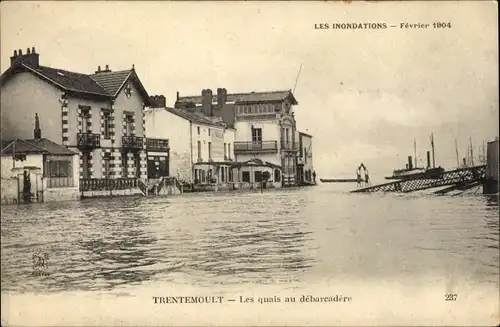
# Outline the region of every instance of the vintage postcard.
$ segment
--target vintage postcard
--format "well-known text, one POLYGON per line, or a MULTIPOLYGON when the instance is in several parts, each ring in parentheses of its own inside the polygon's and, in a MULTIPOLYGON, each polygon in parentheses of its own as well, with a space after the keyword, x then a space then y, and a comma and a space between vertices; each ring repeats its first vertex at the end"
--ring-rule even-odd
POLYGON ((5 1, 0 4, 1 53, 1 326, 484 326, 499 325, 499 142, 498 7, 495 1, 271 2, 67 1, 5 1))

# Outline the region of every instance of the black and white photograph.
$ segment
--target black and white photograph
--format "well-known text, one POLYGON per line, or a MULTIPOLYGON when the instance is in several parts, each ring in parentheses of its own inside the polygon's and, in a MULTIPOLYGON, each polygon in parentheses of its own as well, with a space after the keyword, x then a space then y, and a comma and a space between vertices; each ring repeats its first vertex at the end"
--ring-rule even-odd
POLYGON ((491 326, 500 324, 499 121, 498 4, 494 1, 4 1, 0 2, 1 326, 491 326))

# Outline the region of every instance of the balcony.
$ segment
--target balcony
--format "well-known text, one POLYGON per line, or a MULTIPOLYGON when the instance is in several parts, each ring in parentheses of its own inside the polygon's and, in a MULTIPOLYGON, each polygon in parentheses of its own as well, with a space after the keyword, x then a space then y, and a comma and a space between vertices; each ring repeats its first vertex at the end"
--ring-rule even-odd
POLYGON ((132 136, 123 136, 122 139, 122 148, 133 150, 138 150, 143 149, 144 143, 144 138, 140 137, 132 136))
POLYGON ((90 150, 101 147, 100 146, 100 134, 84 133, 78 133, 77 136, 77 147, 82 150, 90 150))
POLYGON ((167 139, 162 139, 146 138, 146 149, 149 151, 168 151, 169 149, 169 140, 167 139))
POLYGON ((261 141, 259 142, 234 142, 234 154, 243 153, 269 152, 267 153, 277 152, 278 148, 278 141, 261 141))
POLYGON ((281 144, 281 149, 285 151, 298 151, 300 146, 299 142, 290 142, 282 141, 281 144))

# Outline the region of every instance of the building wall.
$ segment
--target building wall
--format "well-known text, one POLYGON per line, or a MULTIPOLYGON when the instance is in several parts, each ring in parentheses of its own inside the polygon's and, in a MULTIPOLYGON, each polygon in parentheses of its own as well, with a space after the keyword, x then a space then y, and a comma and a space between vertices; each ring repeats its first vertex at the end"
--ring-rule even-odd
POLYGON ((277 120, 253 120, 249 121, 235 121, 235 142, 252 142, 252 126, 255 128, 262 128, 262 137, 263 141, 280 141, 280 135, 279 124, 277 120))
MULTIPOLYGON (((2 156, 0 160, 1 162, 1 204, 11 204, 18 200, 18 193, 21 188, 22 191, 23 183, 22 175, 24 171, 24 167, 30 167, 31 189, 34 193, 37 189, 37 172, 39 176, 42 172, 43 162, 43 156, 39 154, 34 155, 27 155, 25 161, 14 161, 12 156, 2 156), (21 175, 21 181, 17 180, 19 175, 21 175)), ((38 185, 39 189, 42 190, 42 185, 38 185)))
MULTIPOLYGON (((135 124, 135 135, 139 137, 144 137, 145 135, 143 125, 143 120, 145 112, 143 103, 145 103, 141 97, 139 92, 134 83, 130 82, 127 83, 130 85, 132 92, 130 98, 126 95, 123 88, 117 96, 114 103, 114 108, 116 112, 125 111, 134 112, 135 124)), ((117 126, 122 126, 122 115, 117 115, 117 126)), ((117 136, 119 136, 120 140, 123 135, 122 131, 123 130, 119 129, 117 136)))
POLYGON ((24 180, 22 177, 25 167, 30 170, 31 192, 35 194, 38 191, 43 191, 43 202, 74 200, 80 199, 79 190, 79 156, 75 154, 73 157, 72 169, 73 167, 73 181, 74 183, 72 187, 52 188, 47 188, 47 179, 43 177, 43 156, 39 154, 34 155, 27 155, 25 161, 14 161, 11 156, 1 156, 1 204, 11 204, 18 200, 18 192, 22 190, 24 180))
MULTIPOLYGON (((170 175, 176 177, 180 180, 187 181, 192 181, 192 166, 191 151, 190 122, 161 108, 152 108, 147 111, 146 116, 146 137, 153 138, 169 139, 170 155, 170 175)), ((192 155, 195 156, 195 151, 192 155)))
POLYGON ((235 134, 235 130, 230 128, 226 128, 224 132, 224 142, 226 145, 226 152, 228 159, 235 160, 234 150, 235 134))
POLYGON ((74 155, 72 159, 73 179, 74 187, 56 188, 46 188, 47 183, 44 178, 43 197, 43 201, 46 202, 62 201, 79 200, 80 198, 79 185, 79 181, 80 162, 79 155, 74 155))
POLYGON ((304 164, 304 172, 311 170, 311 175, 314 170, 313 163, 313 151, 312 138, 308 136, 301 134, 300 137, 302 141, 302 156, 304 164))
POLYGON ((62 92, 50 84, 41 80, 30 73, 24 72, 15 75, 2 86, 0 96, 1 112, 1 137, 4 139, 12 139, 16 138, 27 139, 33 138, 34 122, 35 113, 39 114, 42 136, 60 144, 62 139, 61 118, 61 105, 58 100, 61 96, 62 92))

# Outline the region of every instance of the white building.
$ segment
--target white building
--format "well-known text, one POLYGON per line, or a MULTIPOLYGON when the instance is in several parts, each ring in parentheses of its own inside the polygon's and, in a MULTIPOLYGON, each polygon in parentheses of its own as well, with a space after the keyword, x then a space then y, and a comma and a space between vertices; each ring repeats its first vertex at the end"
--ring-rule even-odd
POLYGON ((228 94, 225 89, 218 89, 217 94, 213 95, 211 90, 203 90, 201 96, 177 97, 176 108, 198 108, 208 116, 214 115, 221 117, 228 126, 234 127, 235 131, 234 154, 238 163, 239 173, 238 181, 252 184, 261 182, 264 171, 270 174, 268 182, 277 187, 295 185, 297 181, 296 174, 296 156, 299 149, 298 142, 295 138, 296 124, 292 106, 298 104, 291 91, 256 92, 228 94))
POLYGON ((315 173, 313 165, 313 148, 312 139, 313 137, 309 134, 302 132, 297 132, 296 137, 299 143, 299 153, 297 157, 297 179, 300 185, 310 185, 316 183, 315 178, 315 173))
POLYGON ((79 175, 80 165, 78 153, 72 151, 45 138, 41 138, 41 134, 35 131, 35 138, 27 140, 17 139, 11 141, 3 140, 0 153, 1 165, 1 203, 5 204, 75 200, 80 199, 79 186, 79 175))
POLYGON ((170 176, 177 177, 181 182, 197 184, 226 184, 233 181, 232 168, 234 161, 233 147, 234 141, 234 129, 228 127, 221 119, 214 117, 208 117, 196 110, 196 108, 184 109, 163 107, 149 109, 146 113, 146 134, 148 138, 154 138, 169 139, 170 154, 168 159, 170 176))

